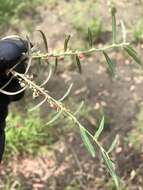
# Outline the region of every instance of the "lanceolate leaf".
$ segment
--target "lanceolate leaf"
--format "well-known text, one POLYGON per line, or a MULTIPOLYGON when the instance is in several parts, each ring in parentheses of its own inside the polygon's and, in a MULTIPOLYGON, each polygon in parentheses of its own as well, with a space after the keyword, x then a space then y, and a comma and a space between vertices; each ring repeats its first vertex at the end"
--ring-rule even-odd
POLYGON ((48 44, 46 36, 42 30, 37 30, 41 33, 44 43, 46 52, 48 52, 48 44))
POLYGON ((74 111, 74 115, 78 115, 76 114, 80 113, 82 106, 83 108, 84 102, 85 101, 82 101, 75 112, 74 111))
POLYGON ((88 30, 88 34, 89 46, 92 47, 93 46, 93 42, 92 33, 89 27, 88 30))
POLYGON ((86 148, 93 158, 94 156, 95 158, 95 152, 94 148, 89 139, 87 135, 86 130, 82 127, 80 127, 80 133, 84 144, 86 148))
POLYGON ((111 145, 108 151, 107 150, 108 154, 113 151, 113 150, 116 146, 118 142, 119 138, 119 134, 118 136, 117 134, 111 145))
POLYGON ((121 22, 122 34, 124 44, 126 42, 127 34, 126 28, 124 23, 122 19, 120 22, 121 22))
POLYGON ((68 47, 68 43, 70 39, 71 35, 67 35, 65 39, 64 46, 64 51, 66 52, 68 47))
POLYGON ((114 67, 115 69, 115 67, 114 63, 112 61, 105 51, 103 51, 103 53, 107 62, 108 66, 109 73, 112 75, 114 75, 115 71, 114 67))
POLYGON ((113 44, 117 43, 116 42, 116 8, 114 7, 113 6, 111 10, 112 18, 112 32, 113 44))
POLYGON ((75 57, 77 65, 79 72, 80 73, 82 73, 82 69, 80 60, 77 54, 75 57))
POLYGON ((53 117, 51 120, 46 123, 47 126, 52 124, 54 122, 61 116, 62 112, 62 110, 60 111, 54 116, 53 117))
POLYGON ((117 175, 116 175, 113 162, 111 161, 107 153, 102 149, 101 150, 102 157, 106 165, 109 172, 112 177, 117 188, 118 190, 119 188, 119 180, 117 175))
POLYGON ((73 87, 73 83, 71 83, 71 84, 66 92, 58 101, 60 101, 60 102, 66 99, 64 98, 68 98, 67 97, 71 91, 72 87, 73 87))
POLYGON ((124 48, 124 49, 128 54, 132 59, 133 57, 133 59, 137 64, 141 64, 141 61, 138 56, 136 51, 130 46, 129 45, 125 47, 124 48))
POLYGON ((126 47, 130 48, 137 56, 137 53, 135 49, 133 49, 133 47, 129 45, 126 47))
POLYGON ((103 116, 101 121, 99 127, 94 136, 94 139, 98 139, 104 128, 104 122, 105 124, 104 116, 103 116))

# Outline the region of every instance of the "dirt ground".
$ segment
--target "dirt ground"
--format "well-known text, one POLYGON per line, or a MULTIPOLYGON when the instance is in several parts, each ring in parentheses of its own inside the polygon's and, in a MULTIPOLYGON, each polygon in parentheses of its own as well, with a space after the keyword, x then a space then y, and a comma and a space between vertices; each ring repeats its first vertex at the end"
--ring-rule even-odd
MULTIPOLYGON (((137 114, 143 105, 143 91, 142 87, 143 83, 143 72, 142 68, 136 65, 119 51, 110 53, 111 57, 116 61, 116 74, 114 78, 112 78, 106 73, 105 61, 103 57, 99 54, 83 59, 83 74, 81 75, 76 72, 67 70, 63 73, 60 73, 49 82, 48 89, 55 95, 60 91, 61 95, 65 90, 65 88, 69 83, 74 82, 74 87, 70 95, 77 100, 84 100, 88 105, 92 106, 94 111, 98 111, 101 107, 109 120, 109 122, 102 137, 105 148, 112 142, 112 140, 117 133, 120 137, 120 141, 118 146, 113 154, 113 160, 115 160, 117 171, 125 187, 124 190, 143 190, 143 153, 135 151, 131 144, 125 143, 125 139, 134 126, 137 114)), ((84 148, 78 133, 73 131, 69 132, 51 147, 45 155, 35 157, 17 158, 13 158, 6 167, 3 163, 0 167, 1 183, 5 175, 14 176, 15 180, 12 185, 11 189, 17 189, 18 183, 22 184, 25 190, 95 190, 113 190, 115 189, 108 174, 104 171, 105 167, 99 158, 92 159, 88 154, 84 148)), ((34 28, 43 30, 48 37, 51 48, 60 47, 63 45, 64 33, 68 33, 74 32, 64 16, 57 10, 60 10, 66 5, 58 3, 56 7, 52 8, 42 7, 38 9, 41 13, 41 22, 34 28)), ((118 18, 122 18, 129 27, 137 22, 135 21, 142 16, 142 7, 137 0, 131 1, 123 0, 118 3, 118 18)), ((109 13, 106 6, 105 0, 101 0, 98 4, 97 15, 101 16, 105 23, 104 27, 110 28, 109 17, 109 13)), ((142 58, 143 44, 137 44, 137 48, 142 58)), ((34 41, 40 42, 41 39, 34 34, 34 41)), ((93 128, 92 122, 89 118, 89 127, 93 128)), ((97 44, 97 46, 104 45, 101 43, 97 44)), ((70 3, 74 3, 69 1, 64 4, 70 3)), ((0 189, 4 189, 2 186, 0 189)))

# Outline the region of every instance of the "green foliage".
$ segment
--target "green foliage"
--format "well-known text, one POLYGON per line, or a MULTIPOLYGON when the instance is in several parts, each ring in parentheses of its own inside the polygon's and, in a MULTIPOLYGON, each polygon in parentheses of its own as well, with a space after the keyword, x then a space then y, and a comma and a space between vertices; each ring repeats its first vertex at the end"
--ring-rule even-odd
POLYGON ((95 151, 93 146, 90 141, 88 137, 88 135, 85 129, 85 127, 84 129, 81 125, 80 129, 80 133, 84 144, 86 148, 93 158, 94 156, 95 158, 95 151))
MULTIPOLYGON (((117 189, 115 185, 112 180, 109 180, 105 186, 107 186, 105 188, 109 190, 116 190, 117 189)), ((122 184, 120 188, 120 190, 128 190, 128 188, 124 186, 126 185, 122 184)))
POLYGON ((12 172, 10 175, 5 175, 3 179, 2 177, 2 182, 3 182, 0 187, 0 190, 8 190, 13 189, 13 184, 15 184, 15 185, 14 189, 19 190, 23 190, 26 188, 22 186, 24 185, 22 185, 17 177, 13 176, 12 172))
POLYGON ((136 63, 140 65, 141 63, 141 61, 137 53, 132 47, 128 45, 129 46, 124 47, 124 49, 127 53, 135 62, 136 63))
POLYGON ((143 39, 143 20, 140 20, 134 28, 133 34, 135 41, 142 41, 143 39))
POLYGON ((54 138, 52 134, 52 130, 51 127, 49 127, 45 126, 42 120, 38 111, 37 111, 30 114, 29 114, 23 118, 23 117, 16 113, 17 114, 10 114, 7 119, 7 125, 8 127, 6 129, 6 156, 7 156, 23 153, 37 154, 40 149, 43 145, 48 145, 54 142, 54 138))
POLYGON ((101 32, 102 28, 101 25, 101 21, 99 19, 95 18, 95 20, 93 19, 92 21, 92 19, 86 22, 84 20, 82 16, 83 15, 78 15, 80 16, 75 17, 72 22, 72 23, 74 27, 81 36, 82 34, 83 39, 87 41, 88 41, 88 33, 86 29, 89 28, 91 28, 93 37, 93 42, 94 42, 99 39, 101 32))
POLYGON ((83 2, 77 1, 74 6, 73 11, 74 9, 74 13, 72 14, 72 18, 70 18, 70 21, 72 25, 76 30, 81 37, 82 35, 83 40, 89 41, 89 36, 88 27, 92 32, 92 37, 93 43, 97 40, 98 40, 101 34, 102 28, 101 20, 99 18, 95 17, 95 13, 94 13, 96 10, 96 4, 95 2, 93 3, 87 1, 86 3, 85 1, 83 6, 83 2), (82 6, 82 10, 81 12, 81 8, 82 6))
POLYGON ((43 39, 44 44, 46 52, 48 52, 48 48, 49 50, 48 45, 48 44, 46 36, 43 31, 39 30, 39 32, 40 32, 43 39))
POLYGON ((115 171, 114 164, 110 159, 108 153, 107 153, 103 150, 101 151, 102 157, 103 159, 109 172, 111 176, 114 181, 116 188, 119 189, 119 181, 118 176, 117 176, 115 171))
POLYGON ((32 13, 36 5, 40 3, 41 0, 26 0, 28 1, 20 0, 1 0, 0 3, 0 24, 4 26, 6 26, 10 24, 12 25, 17 24, 18 20, 20 19, 21 15, 26 15, 26 14, 28 11, 31 15, 31 11, 32 13))
POLYGON ((66 190, 79 190, 80 188, 78 184, 73 184, 75 185, 69 185, 65 188, 63 189, 66 190))
MULTIPOLYGON (((46 118, 42 120, 42 118, 39 111, 37 109, 35 112, 31 112, 23 117, 22 115, 15 112, 15 114, 10 113, 7 119, 6 136, 6 146, 5 157, 10 157, 13 155, 25 154, 26 153, 34 155, 38 154, 38 153, 44 149, 41 149, 48 146, 46 145, 50 145, 54 143, 57 139, 57 135, 55 135, 55 127, 56 129, 56 133, 58 133, 62 134, 63 130, 65 132, 74 127, 74 125, 72 121, 68 119, 62 117, 62 113, 61 115, 60 111, 58 115, 54 113, 49 113, 47 117, 46 118), (64 127, 60 127, 58 131, 58 126, 62 126, 64 127), (45 120, 48 120, 47 125, 45 121, 45 120)), ((81 107, 71 99, 67 100, 68 107, 72 107, 72 109, 77 111, 76 113, 77 117, 81 117, 81 116, 86 118, 90 115, 91 107, 85 107, 84 105, 84 109, 77 110, 81 107)))
POLYGON ((104 128, 105 121, 104 118, 104 116, 101 121, 98 129, 94 135, 94 138, 97 139, 98 139, 98 138, 101 134, 104 128))
POLYGON ((104 50, 103 53, 104 55, 108 66, 107 70, 111 76, 114 76, 115 72, 115 65, 108 55, 104 50))

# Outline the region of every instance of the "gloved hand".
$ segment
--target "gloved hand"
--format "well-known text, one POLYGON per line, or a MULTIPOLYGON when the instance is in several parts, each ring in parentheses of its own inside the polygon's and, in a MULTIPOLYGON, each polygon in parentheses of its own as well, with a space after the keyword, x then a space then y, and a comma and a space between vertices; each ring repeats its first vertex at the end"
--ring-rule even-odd
MULTIPOLYGON (((6 71, 6 70, 11 68, 19 62, 22 57, 24 57, 24 54, 27 52, 28 48, 28 42, 25 40, 10 38, 5 38, 7 39, 0 40, 0 73, 2 73, 6 71)), ((23 73, 25 70, 25 64, 22 64, 23 62, 16 67, 17 72, 19 72, 23 73)))
MULTIPOLYGON (((8 70, 14 67, 15 66, 14 70, 20 73, 24 73, 26 69, 26 65, 27 57, 25 56, 28 50, 28 42, 25 40, 18 39, 12 38, 8 38, 0 40, 0 88, 1 88, 10 80, 12 76, 11 74, 7 75, 6 72, 8 70)), ((24 96, 24 92, 22 92, 18 94, 13 96, 11 95, 7 95, 0 93, 0 161, 2 160, 2 156, 4 151, 5 141, 5 134, 4 129, 6 125, 5 122, 8 112, 8 106, 10 102, 19 100, 20 99, 24 96)), ((18 80, 19 79, 13 78, 11 81, 3 90, 10 92, 15 92, 21 89, 22 88, 18 80)), ((32 43, 31 46, 32 48, 32 43)))

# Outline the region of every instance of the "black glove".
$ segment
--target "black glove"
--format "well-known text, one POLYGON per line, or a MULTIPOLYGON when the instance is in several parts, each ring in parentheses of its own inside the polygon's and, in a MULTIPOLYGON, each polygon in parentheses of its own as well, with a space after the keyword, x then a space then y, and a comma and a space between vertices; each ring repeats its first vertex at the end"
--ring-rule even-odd
MULTIPOLYGON (((27 53, 28 49, 28 42, 25 40, 11 38, 8 38, 0 40, 0 88, 1 88, 10 80, 12 76, 11 74, 7 75, 6 72, 7 70, 13 68, 16 64, 16 68, 15 66, 14 70, 20 73, 24 73, 26 69, 26 63, 27 59, 25 55, 27 53)), ((4 151, 5 139, 5 134, 4 130, 6 123, 5 125, 5 120, 7 116, 8 112, 8 106, 10 102, 19 100, 20 99, 24 96, 24 92, 22 92, 18 94, 13 96, 7 95, 0 93, 0 161, 2 160, 2 156, 4 151)), ((18 79, 14 78, 11 81, 3 90, 10 92, 15 92, 21 89, 23 87, 21 87, 19 82, 18 79)), ((32 43, 31 46, 32 48, 32 43)))
MULTIPOLYGON (((6 71, 6 70, 11 68, 18 63, 23 56, 23 54, 27 52, 28 48, 28 44, 26 40, 16 39, 10 38, 12 39, 8 38, 0 41, 0 73, 2 73, 6 71)), ((17 72, 19 72, 24 73, 25 69, 25 64, 19 64, 16 68, 17 72)))

